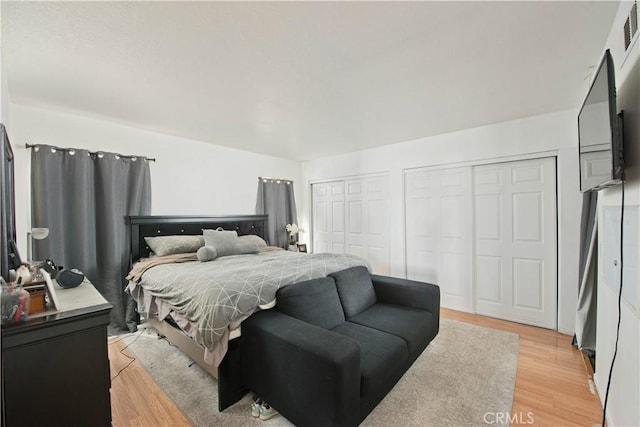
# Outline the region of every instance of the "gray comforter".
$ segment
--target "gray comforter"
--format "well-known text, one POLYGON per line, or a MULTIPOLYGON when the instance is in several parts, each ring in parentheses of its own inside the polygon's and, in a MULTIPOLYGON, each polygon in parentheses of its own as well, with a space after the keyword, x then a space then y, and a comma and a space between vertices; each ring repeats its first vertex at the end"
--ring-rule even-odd
POLYGON ((279 287, 319 277, 354 266, 361 265, 369 267, 365 260, 357 256, 324 253, 310 254, 285 251, 272 251, 248 255, 238 255, 223 257, 207 262, 194 261, 175 264, 157 265, 144 272, 139 283, 130 282, 129 289, 132 295, 141 295, 137 287, 144 289, 145 293, 162 300, 169 304, 173 310, 181 315, 197 328, 197 332, 191 337, 198 337, 197 341, 207 349, 211 349, 220 338, 224 336, 232 322, 244 319, 262 305, 272 302, 279 287))

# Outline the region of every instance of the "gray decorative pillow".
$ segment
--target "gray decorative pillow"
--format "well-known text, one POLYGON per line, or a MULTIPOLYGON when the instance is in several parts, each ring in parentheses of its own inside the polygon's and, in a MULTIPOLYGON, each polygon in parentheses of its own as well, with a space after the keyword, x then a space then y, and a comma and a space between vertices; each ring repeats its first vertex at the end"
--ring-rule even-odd
POLYGON ((154 254, 158 256, 163 256, 182 253, 192 253, 196 251, 205 244, 203 236, 199 235, 173 235, 169 236, 145 237, 145 241, 154 254))
POLYGON ((255 243, 259 248, 267 247, 267 243, 264 239, 257 235, 244 235, 238 237, 241 242, 255 243))
POLYGON ((210 261, 215 259, 218 256, 216 248, 212 246, 206 246, 206 245, 197 250, 197 257, 199 261, 204 262, 210 261))
POLYGON ((217 257, 232 255, 247 254, 254 254, 260 252, 257 244, 253 242, 242 242, 238 237, 236 231, 214 230, 207 229, 203 231, 204 241, 206 246, 212 246, 217 251, 217 257))

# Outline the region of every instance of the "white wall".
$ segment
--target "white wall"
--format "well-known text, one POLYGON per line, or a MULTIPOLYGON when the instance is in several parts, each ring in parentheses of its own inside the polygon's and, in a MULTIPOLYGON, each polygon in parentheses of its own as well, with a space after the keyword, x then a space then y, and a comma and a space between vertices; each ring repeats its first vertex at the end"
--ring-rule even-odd
MULTIPOLYGON (((2 31, 0 27, 0 122, 6 125, 8 124, 10 118, 9 115, 10 110, 9 101, 8 85, 6 69, 6 62, 2 56, 3 48, 2 50, 3 42, 2 31)), ((2 4, 4 3, 0 0, 0 24, 2 21, 2 4)))
MULTIPOLYGON (((611 50, 615 67, 618 109, 625 111, 624 144, 627 181, 625 185, 625 208, 629 210, 638 208, 640 199, 640 34, 636 34, 635 43, 630 49, 628 53, 624 52, 622 29, 626 18, 631 8, 633 2, 627 1, 621 4, 605 47, 611 50)), ((608 425, 613 426, 640 426, 640 330, 640 313, 624 300, 621 306, 622 317, 618 352, 613 374, 607 413, 608 425)), ((617 258, 617 251, 613 254, 599 254, 598 301, 598 311, 595 382, 602 400, 604 399, 610 364, 614 349, 618 315, 617 302, 618 283, 610 283, 604 273, 603 258, 617 258)), ((599 239, 603 239, 605 231, 602 220, 604 209, 621 206, 621 186, 599 192, 599 239)), ((637 268, 639 261, 637 252, 634 256, 624 256, 624 268, 637 268)), ((639 237, 636 223, 636 233, 624 233, 624 240, 637 246, 639 237)), ((623 287, 636 286, 635 296, 640 295, 640 281, 623 283, 623 287)), ((635 307, 640 307, 640 301, 636 301, 635 307)))
POLYGON ((4 69, 4 60, 0 66, 0 74, 1 72, 0 81, 0 122, 7 126, 10 120, 10 104, 9 99, 8 84, 6 78, 6 73, 4 69))
MULTIPOLYGON (((561 332, 573 334, 578 285, 577 278, 581 197, 578 185, 577 133, 577 109, 492 125, 353 153, 345 155, 303 162, 303 180, 305 184, 303 191, 305 211, 300 220, 309 230, 310 204, 308 182, 363 174, 385 172, 390 173, 391 276, 405 277, 405 244, 403 234, 404 215, 403 208, 403 169, 439 165, 483 162, 489 159, 508 159, 540 153, 549 153, 558 157, 559 227, 559 285, 558 300, 559 312, 558 327, 561 332)), ((577 107, 581 100, 576 100, 577 107)))
POLYGON ((214 215, 255 213, 258 176, 265 176, 290 179, 294 181, 296 195, 300 194, 300 162, 247 152, 142 130, 101 120, 14 104, 12 108, 10 135, 16 158, 16 209, 18 238, 21 252, 25 253, 26 233, 30 224, 30 150, 25 148, 25 143, 42 144, 116 152, 124 154, 141 155, 157 159, 150 163, 152 187, 152 214, 209 214, 214 215))

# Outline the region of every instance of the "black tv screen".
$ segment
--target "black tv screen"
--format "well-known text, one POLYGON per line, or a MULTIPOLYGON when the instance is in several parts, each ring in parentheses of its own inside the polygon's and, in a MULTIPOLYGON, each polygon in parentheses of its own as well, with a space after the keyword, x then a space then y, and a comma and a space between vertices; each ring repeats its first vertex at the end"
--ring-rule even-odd
POLYGON ((624 178, 622 131, 621 120, 617 114, 615 80, 613 60, 609 50, 607 50, 596 71, 595 77, 578 116, 580 177, 580 188, 581 192, 590 191, 596 191, 622 182, 624 178))

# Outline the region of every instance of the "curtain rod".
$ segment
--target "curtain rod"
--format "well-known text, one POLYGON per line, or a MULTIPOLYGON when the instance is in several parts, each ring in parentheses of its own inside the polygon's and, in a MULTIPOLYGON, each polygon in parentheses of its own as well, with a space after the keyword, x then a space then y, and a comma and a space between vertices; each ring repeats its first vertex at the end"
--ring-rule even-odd
POLYGON ((266 177, 260 177, 259 175, 258 179, 259 181, 262 180, 282 181, 290 183, 293 183, 293 180, 289 179, 278 178, 266 177))
MULTIPOLYGON (((156 160, 155 158, 151 158, 143 156, 128 155, 124 155, 117 153, 112 153, 122 158, 127 158, 131 159, 136 158, 143 158, 149 161, 155 162, 156 160)), ((65 148, 54 146, 49 147, 62 151, 74 151, 77 149, 71 148, 65 148)), ((32 148, 36 149, 39 148, 39 144, 32 144, 26 143, 25 146, 28 149, 32 148)), ((89 151, 89 155, 98 155, 105 152, 99 151, 93 152, 89 151)))

